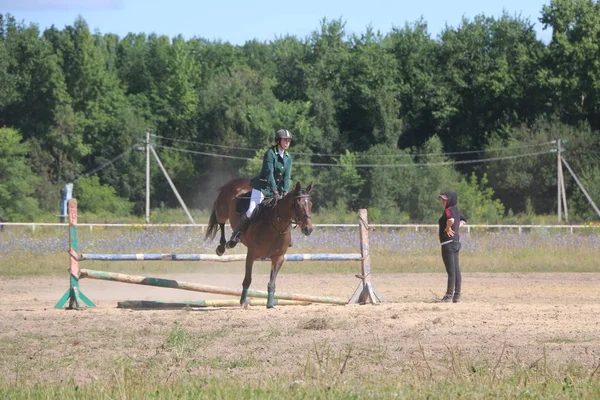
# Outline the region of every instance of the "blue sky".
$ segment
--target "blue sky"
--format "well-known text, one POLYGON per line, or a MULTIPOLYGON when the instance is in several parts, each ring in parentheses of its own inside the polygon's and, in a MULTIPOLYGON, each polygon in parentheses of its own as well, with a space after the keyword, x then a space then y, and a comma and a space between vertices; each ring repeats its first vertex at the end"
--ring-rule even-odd
POLYGON ((503 11, 529 19, 535 26, 538 38, 548 42, 551 36, 550 30, 543 31, 539 18, 543 5, 549 4, 550 0, 410 0, 309 0, 297 1, 253 0, 171 0, 167 1, 157 0, 0 0, 0 13, 10 13, 20 22, 38 24, 42 30, 54 24, 59 29, 72 24, 79 14, 84 18, 92 31, 98 30, 102 33, 114 33, 122 37, 129 33, 155 33, 172 37, 182 34, 187 40, 193 37, 225 41, 239 45, 249 40, 270 41, 289 34, 303 39, 318 29, 321 20, 325 17, 329 20, 341 18, 346 24, 346 32, 360 34, 369 26, 383 33, 389 33, 393 27, 403 27, 406 22, 412 23, 422 17, 427 23, 429 32, 434 39, 446 25, 457 28, 463 16, 470 19, 479 14, 498 18, 503 11))

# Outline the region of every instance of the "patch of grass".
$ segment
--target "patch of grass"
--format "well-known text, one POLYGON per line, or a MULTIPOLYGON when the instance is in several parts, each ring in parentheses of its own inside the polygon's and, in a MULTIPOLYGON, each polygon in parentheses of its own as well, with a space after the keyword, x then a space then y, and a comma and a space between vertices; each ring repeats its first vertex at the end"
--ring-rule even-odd
POLYGON ((190 366, 198 367, 201 366, 207 366, 215 370, 221 370, 240 369, 253 367, 258 365, 258 361, 251 355, 247 355, 241 358, 227 359, 223 357, 216 357, 208 359, 201 360, 197 360, 190 364, 190 366))
MULTIPOLYGON (((233 377, 227 375, 227 371, 238 369, 254 369, 262 363, 250 354, 229 358, 220 356, 203 359, 194 354, 184 353, 181 365, 174 365, 172 359, 153 356, 136 358, 122 354, 115 357, 110 365, 105 365, 106 375, 98 377, 85 375, 75 379, 76 365, 54 365, 62 371, 53 382, 38 380, 35 373, 41 364, 37 360, 14 368, 0 377, 0 399, 113 399, 117 398, 182 399, 216 398, 221 399, 295 399, 299 398, 322 399, 455 398, 538 399, 600 398, 600 361, 592 365, 551 363, 545 353, 537 360, 529 365, 518 362, 504 352, 504 347, 487 359, 471 359, 470 353, 454 347, 448 347, 444 359, 432 359, 423 350, 423 362, 407 362, 406 367, 390 373, 385 364, 390 362, 386 343, 376 340, 374 347, 376 354, 369 357, 366 353, 373 350, 373 346, 358 348, 354 343, 337 346, 328 341, 316 342, 307 352, 303 369, 293 374, 277 368, 274 374, 265 369, 259 376, 244 371, 233 377), (209 377, 198 372, 207 370, 197 367, 208 367, 219 375, 209 377), (369 365, 368 373, 359 372, 364 365, 369 365)), ((195 335, 175 323, 167 335, 165 346, 187 348, 195 335)))
POLYGON ((199 347, 199 344, 188 331, 184 329, 178 321, 175 321, 171 330, 167 336, 165 343, 165 347, 172 350, 177 360, 181 359, 185 354, 192 353, 199 347))
POLYGON ((347 344, 343 349, 335 350, 329 341, 321 343, 314 342, 313 350, 307 354, 303 375, 303 380, 313 383, 311 385, 332 387, 340 384, 346 376, 345 373, 350 366, 354 358, 354 344, 347 344))
POLYGON ((326 319, 321 317, 312 318, 301 322, 297 325, 300 329, 313 330, 322 330, 331 329, 331 323, 326 319))
POLYGON ((312 399, 319 400, 350 399, 469 398, 480 398, 509 399, 519 398, 530 399, 547 398, 558 399, 581 398, 600 398, 600 388, 597 383, 568 379, 558 382, 532 382, 515 386, 508 379, 491 386, 482 382, 473 384, 466 381, 435 380, 418 384, 407 382, 389 382, 379 385, 369 382, 346 382, 331 386, 308 383, 301 380, 278 380, 256 383, 238 382, 232 379, 207 379, 192 376, 167 385, 155 382, 144 386, 129 382, 122 386, 101 382, 80 385, 70 382, 58 385, 40 385, 33 387, 0 387, 0 397, 8 400, 25 398, 30 399, 51 399, 73 400, 130 398, 143 399, 230 399, 261 400, 312 399))

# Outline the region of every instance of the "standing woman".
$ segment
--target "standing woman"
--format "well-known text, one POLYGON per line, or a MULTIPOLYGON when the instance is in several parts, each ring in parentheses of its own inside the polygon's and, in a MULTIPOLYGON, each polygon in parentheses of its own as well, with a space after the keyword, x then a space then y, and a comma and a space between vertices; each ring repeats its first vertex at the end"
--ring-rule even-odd
POLYGON ((292 159, 288 152, 292 138, 291 133, 287 130, 281 129, 276 132, 275 137, 276 145, 270 148, 264 153, 262 167, 259 175, 250 181, 252 188, 251 196, 248 209, 241 217, 227 245, 228 248, 233 248, 240 240, 242 232, 246 229, 250 217, 255 208, 267 197, 273 196, 277 200, 284 196, 289 192, 292 163, 292 159))
POLYGON ((439 237, 442 257, 448 276, 447 288, 446 293, 440 302, 451 302, 456 303, 460 302, 462 277, 459 265, 459 252, 461 247, 459 231, 461 223, 461 215, 457 206, 457 194, 452 191, 446 191, 438 196, 441 200, 444 211, 438 222, 439 224, 439 237))

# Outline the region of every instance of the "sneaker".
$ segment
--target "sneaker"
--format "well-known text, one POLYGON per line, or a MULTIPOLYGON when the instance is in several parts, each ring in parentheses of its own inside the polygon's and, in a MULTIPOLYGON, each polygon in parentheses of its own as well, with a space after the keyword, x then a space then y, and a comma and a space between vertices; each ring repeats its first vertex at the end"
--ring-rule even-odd
POLYGON ((460 298, 460 294, 455 294, 452 299, 452 302, 455 303, 459 303, 461 302, 460 298))
POLYGON ((446 295, 441 299, 436 302, 443 303, 449 303, 453 301, 452 298, 452 296, 446 295))

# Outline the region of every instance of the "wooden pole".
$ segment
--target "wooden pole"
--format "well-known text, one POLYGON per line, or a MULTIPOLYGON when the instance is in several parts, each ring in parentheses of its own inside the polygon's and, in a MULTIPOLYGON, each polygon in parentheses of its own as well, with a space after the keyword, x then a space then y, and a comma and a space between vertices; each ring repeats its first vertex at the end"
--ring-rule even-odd
MULTIPOLYGON (((145 300, 134 300, 122 301, 117 303, 117 308, 136 309, 169 309, 192 308, 223 307, 239 307, 240 303, 239 300, 229 299, 220 299, 216 300, 189 300, 172 302, 145 300)), ((285 305, 308 305, 313 304, 309 302, 285 300, 280 300, 276 299, 274 305, 284 306, 285 305)), ((261 299, 249 299, 249 306, 267 306, 267 300, 261 299)))
MULTIPOLYGON (((245 254, 238 254, 218 256, 214 254, 163 254, 159 253, 155 254, 149 253, 127 254, 102 254, 84 253, 80 255, 79 260, 112 261, 199 261, 222 262, 232 262, 243 261, 247 258, 245 254)), ((339 254, 331 253, 324 253, 320 254, 287 254, 283 257, 285 261, 362 261, 362 254, 354 253, 345 253, 339 254)), ((270 258, 260 258, 255 261, 270 261, 270 258)))
MULTIPOLYGON (((134 276, 118 273, 81 269, 80 274, 81 278, 87 278, 120 282, 125 283, 171 288, 185 290, 217 294, 237 296, 241 296, 242 290, 238 289, 219 287, 201 284, 184 282, 168 279, 150 277, 134 276)), ((338 304, 343 305, 348 304, 348 300, 340 298, 327 296, 318 296, 299 294, 280 292, 275 292, 275 298, 285 300, 293 300, 320 303, 338 304)), ((266 291, 253 290, 249 289, 247 296, 252 297, 267 298, 268 294, 266 291)))

